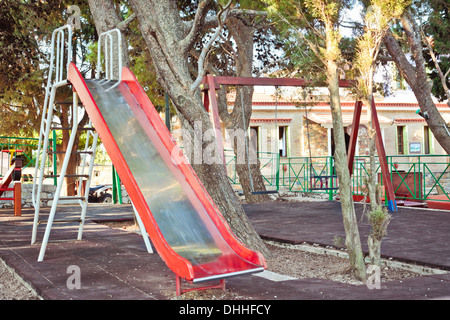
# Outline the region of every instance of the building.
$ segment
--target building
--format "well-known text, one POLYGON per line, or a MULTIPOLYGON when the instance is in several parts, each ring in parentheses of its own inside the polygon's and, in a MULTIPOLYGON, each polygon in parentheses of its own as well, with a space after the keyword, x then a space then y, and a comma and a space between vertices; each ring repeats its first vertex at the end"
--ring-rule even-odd
MULTIPOLYGON (((259 152, 279 152, 281 157, 303 157, 330 156, 334 154, 333 128, 330 108, 326 91, 318 91, 311 94, 306 100, 299 98, 301 94, 292 90, 278 93, 276 106, 274 87, 255 87, 250 125, 250 131, 252 142, 259 152)), ((419 106, 412 92, 405 90, 400 90, 390 97, 375 96, 375 100, 386 153, 388 155, 445 154, 445 152, 433 136, 425 120, 417 112, 419 106)), ((341 102, 342 114, 346 136, 350 137, 355 102, 350 95, 342 89, 341 102)), ((364 105, 356 150, 356 155, 364 156, 369 154, 369 143, 367 127, 367 109, 364 105)), ((436 103, 438 109, 446 121, 450 122, 450 109, 446 103, 436 103)), ((234 102, 234 94, 229 94, 228 100, 231 108, 234 102)))

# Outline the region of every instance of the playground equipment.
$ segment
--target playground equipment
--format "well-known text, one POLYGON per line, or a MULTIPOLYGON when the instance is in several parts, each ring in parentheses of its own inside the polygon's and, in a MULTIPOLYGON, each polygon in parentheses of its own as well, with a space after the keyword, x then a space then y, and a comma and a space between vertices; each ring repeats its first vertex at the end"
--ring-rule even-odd
MULTIPOLYGON (((40 202, 41 193, 43 182, 45 178, 57 178, 57 188, 48 220, 46 231, 44 235, 43 246, 46 246, 58 203, 61 200, 77 201, 80 205, 82 209, 80 219, 77 219, 79 226, 78 239, 81 239, 85 216, 86 215, 88 191, 84 195, 80 194, 73 196, 60 196, 64 180, 67 177, 66 172, 70 157, 76 156, 80 154, 84 155, 82 167, 82 172, 85 169, 86 155, 90 154, 92 155, 87 175, 83 172, 69 176, 73 178, 87 179, 87 191, 89 186, 97 140, 94 133, 93 144, 90 151, 88 151, 89 146, 87 142, 85 151, 72 151, 73 146, 76 135, 78 129, 83 130, 88 130, 88 137, 87 141, 89 141, 89 134, 93 127, 82 128, 78 128, 78 121, 79 109, 77 96, 73 93, 73 102, 55 101, 56 93, 58 89, 69 84, 67 80, 67 67, 72 55, 72 27, 67 25, 55 30, 52 35, 51 46, 51 57, 40 129, 38 148, 38 155, 36 159, 35 172, 35 178, 33 182, 32 199, 35 210, 31 244, 36 243, 38 224, 45 223, 39 220, 40 202), (66 150, 62 151, 52 150, 47 149, 50 138, 50 133, 55 130, 71 130, 69 143, 66 150), (65 156, 60 173, 44 174, 45 166, 48 155, 62 152, 65 156), (68 127, 64 127, 54 123, 53 118, 54 105, 58 104, 67 109, 72 119, 72 126, 68 127)), ((60 220, 57 222, 68 222, 68 220, 60 220)), ((40 255, 39 262, 44 257, 40 255)))
MULTIPOLYGON (((305 87, 309 85, 304 79, 274 78, 231 77, 207 75, 202 81, 204 94, 204 105, 207 112, 211 108, 213 124, 216 134, 217 143, 219 150, 224 150, 224 146, 220 128, 221 128, 218 110, 216 91, 222 85, 237 85, 241 86, 248 85, 273 86, 284 86, 305 87)), ((372 101, 371 116, 376 132, 376 145, 380 160, 383 177, 383 181, 387 191, 388 207, 389 211, 397 211, 397 207, 392 182, 389 177, 389 171, 377 113, 373 98, 372 101)), ((351 133, 350 142, 348 153, 348 165, 351 173, 352 172, 361 113, 362 105, 362 101, 356 101, 353 120, 353 129, 351 133)), ((337 177, 334 175, 313 175, 313 178, 320 181, 322 188, 333 188, 333 179, 337 177)), ((339 80, 339 87, 349 87, 351 82, 344 80, 339 80)), ((226 165, 225 158, 223 155, 224 164, 226 165)))
MULTIPOLYGON (((38 261, 43 261, 53 222, 79 222, 79 227, 77 239, 81 241, 86 214, 95 153, 98 139, 98 135, 90 120, 87 126, 81 128, 78 123, 78 117, 80 109, 77 95, 74 91, 72 102, 55 101, 56 93, 59 88, 70 85, 68 78, 68 69, 72 56, 72 25, 66 25, 55 30, 52 35, 50 65, 43 111, 42 116, 38 148, 38 155, 36 159, 35 178, 33 182, 32 199, 35 210, 31 243, 36 243, 38 224, 47 223, 39 254, 38 261), (40 221, 40 199, 43 182, 45 178, 57 178, 57 186, 49 216, 47 221, 40 221), (61 200, 66 201, 74 201, 81 206, 80 219, 63 219, 55 220, 56 211, 58 204, 61 200), (71 130, 68 145, 66 151, 48 150, 50 133, 55 130, 71 130), (53 113, 55 103, 67 108, 72 120, 72 126, 66 128, 53 122, 53 113), (45 174, 44 170, 48 154, 63 153, 64 159, 61 170, 52 174, 45 174), (78 179, 77 184, 84 187, 78 188, 76 196, 61 196, 62 187, 65 177, 78 179), (82 155, 82 163, 80 172, 68 176, 66 173, 70 157, 82 155), (73 151, 74 141, 78 130, 85 130, 87 134, 85 149, 73 151), (91 134, 93 135, 92 144, 89 144, 91 134), (87 155, 91 156, 88 164, 87 155)), ((143 235, 148 251, 151 252, 151 246, 144 231, 143 235)))
MULTIPOLYGON (((23 163, 22 172, 29 167, 33 167, 35 164, 36 156, 38 145, 39 138, 29 137, 0 136, 0 149, 4 151, 1 152, 0 178, 8 171, 11 157, 8 152, 16 150, 21 153, 23 163)), ((35 177, 31 174, 26 173, 22 175, 22 179, 24 182, 31 181, 35 177)), ((51 138, 49 142, 49 149, 51 145, 51 147, 55 148, 55 138, 51 138)), ((47 170, 51 172, 50 160, 47 164, 47 170)), ((54 154, 53 164, 56 168, 56 154, 54 154)), ((53 182, 56 186, 56 177, 53 182)), ((56 172, 56 169, 52 169, 56 172)))
MULTIPOLYGON (((20 149, 2 149, 1 152, 0 156, 1 162, 1 172, 0 177, 4 175, 5 176, 7 176, 8 172, 17 157, 19 162, 20 160, 20 168, 22 168, 23 162, 22 164, 22 159, 18 157, 18 153, 22 153, 24 151, 20 149)), ((21 176, 21 170, 17 169, 17 170, 13 172, 13 180, 20 180, 21 176)))
POLYGON ((23 163, 21 158, 17 156, 17 153, 18 152, 23 152, 20 150, 1 150, 11 154, 11 158, 10 162, 11 166, 4 176, 2 180, 0 180, 0 200, 12 200, 14 204, 14 216, 21 216, 21 180, 21 172, 23 163), (13 197, 1 197, 5 191, 13 191, 13 197), (13 183, 13 188, 9 188, 11 183, 13 183), (16 156, 13 157, 14 153, 16 156))
MULTIPOLYGON (((149 235, 156 250, 176 276, 177 294, 181 294, 181 278, 193 283, 200 283, 213 280, 220 280, 220 287, 224 288, 227 277, 264 271, 266 265, 262 255, 247 248, 233 235, 229 227, 186 159, 173 141, 170 134, 153 105, 129 68, 121 68, 119 79, 112 79, 114 50, 120 50, 120 30, 114 29, 106 34, 106 79, 100 79, 101 71, 97 72, 96 79, 84 80, 75 64, 67 63, 67 79, 58 78, 56 83, 47 87, 50 94, 47 119, 40 128, 48 135, 55 92, 59 86, 71 84, 74 92, 73 99, 75 107, 79 98, 84 106, 112 161, 130 197, 139 223, 145 227, 143 234, 149 235), (115 38, 118 45, 115 49, 112 43, 115 38)), ((57 190, 50 214, 38 260, 42 262, 55 213, 64 172, 64 166, 58 180, 57 190)), ((84 197, 79 197, 83 209, 82 220, 86 214, 87 192, 84 197)), ((36 196, 36 212, 39 212, 38 192, 36 196)), ((38 187, 42 184, 42 169, 38 187)), ((85 189, 89 191, 89 179, 85 189)), ((75 121, 72 132, 77 129, 75 121)))

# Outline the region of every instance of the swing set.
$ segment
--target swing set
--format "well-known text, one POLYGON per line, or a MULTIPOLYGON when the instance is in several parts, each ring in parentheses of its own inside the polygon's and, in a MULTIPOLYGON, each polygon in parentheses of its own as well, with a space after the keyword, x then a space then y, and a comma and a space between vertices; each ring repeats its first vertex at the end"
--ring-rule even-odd
MULTIPOLYGON (((301 79, 286 78, 244 77, 237 77, 215 76, 210 74, 205 76, 202 82, 203 100, 204 106, 207 112, 211 111, 212 117, 213 127, 215 131, 218 150, 222 150, 222 158, 226 169, 223 138, 221 134, 221 129, 216 92, 222 86, 230 85, 239 86, 274 86, 277 88, 281 86, 304 87, 310 86, 307 80, 301 79)), ((397 207, 392 182, 390 178, 388 166, 377 113, 374 99, 372 99, 371 114, 372 121, 376 132, 376 145, 379 157, 383 180, 385 186, 388 209, 391 211, 397 211, 397 207)), ((351 175, 352 173, 362 108, 362 101, 356 101, 355 106, 352 125, 352 129, 348 151, 348 167, 351 175)), ((310 185, 317 190, 323 190, 338 189, 333 186, 332 180, 338 177, 335 175, 317 175, 311 171, 310 178, 316 180, 310 185), (316 181, 320 182, 320 187, 316 187, 316 181)), ((251 172, 249 169, 249 179, 252 194, 260 194, 277 193, 279 190, 254 190, 251 172)), ((339 87, 343 88, 347 88, 351 86, 352 82, 345 80, 339 80, 339 87)), ((278 94, 276 89, 275 99, 275 126, 277 126, 278 98, 278 94)), ((248 156, 248 146, 247 139, 245 138, 247 158, 248 156)), ((243 123, 245 124, 245 119, 244 110, 242 106, 243 123)), ((310 171, 312 164, 310 160, 310 171)))

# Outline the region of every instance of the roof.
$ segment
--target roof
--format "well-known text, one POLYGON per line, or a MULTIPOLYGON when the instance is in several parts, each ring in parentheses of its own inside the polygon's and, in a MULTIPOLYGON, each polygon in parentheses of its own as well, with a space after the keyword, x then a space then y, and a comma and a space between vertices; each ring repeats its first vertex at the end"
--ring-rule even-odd
MULTIPOLYGON (((404 102, 398 100, 400 99, 389 99, 391 98, 383 99, 376 99, 376 106, 379 107, 390 108, 394 109, 399 108, 419 108, 419 104, 416 102, 409 102, 412 100, 405 98, 404 102)), ((263 92, 254 92, 252 100, 252 106, 275 106, 275 95, 263 92)), ((278 106, 304 106, 306 102, 293 99, 286 99, 280 96, 277 99, 278 106)), ((354 100, 348 100, 348 97, 341 97, 341 107, 352 107, 356 104, 354 100)), ((322 107, 329 107, 329 101, 319 101, 313 103, 307 102, 307 106, 322 107)), ((227 100, 229 105, 233 105, 236 97, 235 92, 227 93, 227 100)), ((437 108, 446 111, 446 110, 450 112, 450 109, 447 103, 439 103, 435 102, 437 108)))
MULTIPOLYGON (((331 113, 329 114, 321 114, 319 115, 315 113, 311 113, 309 112, 307 118, 305 114, 305 118, 306 118, 316 123, 323 124, 332 124, 332 117, 331 113)), ((343 113, 342 116, 343 121, 344 125, 348 125, 352 124, 353 120, 353 114, 343 113)), ((378 114, 379 123, 382 124, 392 124, 392 119, 379 115, 378 114)), ((361 114, 360 123, 363 124, 368 123, 368 119, 367 115, 361 114)))

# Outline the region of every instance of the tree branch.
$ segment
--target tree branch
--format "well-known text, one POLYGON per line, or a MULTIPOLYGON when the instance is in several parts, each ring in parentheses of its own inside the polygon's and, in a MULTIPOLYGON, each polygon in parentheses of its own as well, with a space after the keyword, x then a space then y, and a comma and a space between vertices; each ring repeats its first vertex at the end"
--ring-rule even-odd
POLYGON ((445 74, 444 74, 434 53, 430 39, 426 36, 423 30, 421 28, 420 32, 423 41, 427 47, 429 51, 431 57, 437 70, 440 79, 446 95, 450 103, 450 91, 447 85, 447 77, 450 72, 450 67, 445 74))
POLYGON ((417 34, 417 26, 414 21, 406 12, 401 18, 402 25, 405 31, 406 36, 412 52, 416 66, 415 68, 418 73, 425 73, 425 64, 422 53, 422 48, 420 39, 418 39, 417 34))
POLYGON ((180 47, 183 52, 189 51, 192 45, 198 38, 201 30, 202 30, 206 16, 206 14, 209 10, 211 6, 212 0, 205 0, 200 2, 193 21, 192 22, 188 33, 180 43, 180 47))
POLYGON ((208 52, 210 48, 215 41, 219 35, 223 28, 223 24, 227 18, 233 0, 230 0, 226 6, 218 13, 219 26, 214 33, 211 38, 202 50, 198 60, 198 74, 196 79, 191 86, 189 90, 194 91, 199 86, 205 74, 204 61, 208 52), (223 13, 223 21, 221 17, 223 13))
POLYGON ((273 61, 266 66, 258 72, 256 76, 258 77, 264 73, 266 71, 273 66, 286 60, 290 58, 292 56, 288 55, 281 59, 274 61, 273 61))
MULTIPOLYGON (((229 10, 228 17, 232 17, 240 19, 251 16, 251 17, 262 16, 266 16, 269 14, 265 11, 261 11, 244 9, 238 9, 234 8, 229 10)), ((203 25, 203 29, 205 30, 219 27, 217 16, 206 16, 203 25)), ((186 37, 192 28, 194 21, 184 21, 184 26, 186 37)))
POLYGON ((128 27, 131 22, 135 19, 136 15, 137 14, 133 13, 131 15, 124 20, 117 24, 117 28, 122 31, 125 31, 128 27))
POLYGON ((379 55, 377 57, 377 61, 388 62, 394 62, 394 60, 391 56, 379 55))
POLYGON ((390 55, 397 66, 399 71, 411 87, 417 85, 416 72, 406 57, 397 41, 394 36, 389 29, 385 36, 383 41, 390 55))
MULTIPOLYGON (((320 48, 317 44, 312 42, 311 40, 306 37, 299 31, 296 31, 300 38, 301 38, 307 43, 310 48, 318 58, 324 65, 326 65, 326 61, 322 56, 320 52, 320 48)), ((275 13, 286 23, 293 29, 295 30, 294 26, 282 15, 278 12, 275 13)), ((313 30, 316 35, 317 30, 316 32, 314 28, 310 29, 313 30)), ((320 36, 321 39, 324 36, 320 36)))

